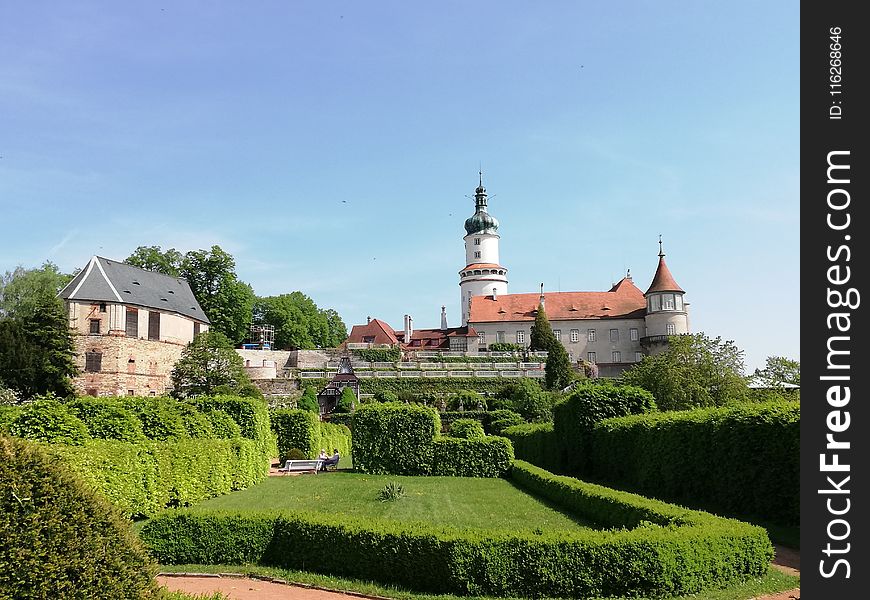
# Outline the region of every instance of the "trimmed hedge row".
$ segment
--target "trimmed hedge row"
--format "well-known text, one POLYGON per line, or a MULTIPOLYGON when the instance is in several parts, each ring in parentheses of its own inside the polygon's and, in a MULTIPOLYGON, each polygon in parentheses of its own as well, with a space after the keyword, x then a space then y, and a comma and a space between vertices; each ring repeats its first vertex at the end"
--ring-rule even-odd
POLYGON ((233 396, 215 396, 198 398, 188 401, 197 406, 201 412, 208 412, 220 410, 230 415, 239 426, 243 437, 256 441, 258 454, 262 457, 264 467, 267 471, 272 458, 278 454, 276 435, 272 432, 267 404, 263 400, 233 396))
POLYGON ((486 435, 482 424, 478 421, 474 419, 458 419, 450 424, 449 431, 449 436, 454 438, 471 439, 482 439, 486 435))
POLYGON ((321 448, 326 450, 328 454, 332 454, 333 449, 338 449, 342 456, 348 455, 351 450, 351 435, 348 427, 338 424, 321 422, 316 414, 302 409, 279 409, 272 412, 272 426, 277 436, 279 456, 281 463, 288 458, 290 450, 297 449, 310 459, 316 458, 321 448))
POLYGON ((115 504, 124 515, 129 517, 152 516, 167 507, 185 506, 255 484, 266 477, 255 441, 244 439, 222 440, 206 440, 199 439, 168 442, 144 442, 136 444, 111 440, 91 440, 81 446, 53 445, 49 449, 62 463, 68 466, 115 504))
POLYGON ((797 524, 799 520, 799 449, 800 403, 769 403, 652 414, 604 420, 596 425, 591 435, 590 453, 591 475, 644 493, 674 501, 685 502, 728 513, 746 515, 784 524, 797 524))
POLYGON ((513 448, 509 440, 502 437, 488 436, 484 438, 468 439, 445 437, 436 439, 433 443, 433 460, 430 475, 441 476, 486 477, 501 477, 509 471, 514 458, 513 448))
POLYGON ((517 458, 554 472, 561 471, 560 449, 557 439, 553 433, 553 423, 536 423, 534 424, 524 424, 507 427, 502 431, 502 435, 511 441, 517 458))
MULTIPOLYGON (((382 390, 388 390, 398 394, 403 391, 418 395, 432 393, 455 393, 468 390, 477 392, 494 394, 506 386, 511 380, 503 378, 477 378, 473 377, 459 378, 408 377, 396 378, 378 378, 366 377, 360 379, 360 392, 364 394, 373 394, 382 390)), ((303 380, 305 385, 310 385, 322 390, 329 382, 328 378, 312 378, 303 380)))
POLYGON ((247 513, 167 511, 146 524, 140 535, 160 563, 261 564, 333 574, 404 586, 423 592, 528 597, 574 597, 632 595, 656 597, 691 593, 766 573, 773 551, 764 529, 550 474, 520 461, 511 472, 515 481, 587 517, 600 519, 606 525, 634 527, 609 531, 586 529, 525 533, 464 529, 301 512, 247 513))
POLYGON ((411 404, 376 403, 361 406, 355 411, 353 422, 352 451, 355 469, 365 473, 407 475, 425 475, 431 471, 434 452, 432 442, 441 430, 440 418, 435 410, 424 406, 411 404))

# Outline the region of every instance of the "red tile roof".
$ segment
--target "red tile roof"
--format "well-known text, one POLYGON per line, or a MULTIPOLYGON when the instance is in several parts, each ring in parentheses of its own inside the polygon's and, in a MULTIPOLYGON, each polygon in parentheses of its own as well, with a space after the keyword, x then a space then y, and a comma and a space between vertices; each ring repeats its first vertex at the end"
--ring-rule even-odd
POLYGON ((466 266, 459 272, 465 271, 471 269, 505 269, 500 265, 492 263, 474 263, 466 266))
POLYGON ((660 255, 659 263, 652 282, 646 293, 657 292, 684 292, 676 282, 673 277, 666 264, 663 255, 660 255))
MULTIPOLYGON (((628 278, 624 278, 607 292, 551 292, 545 294, 545 310, 550 321, 562 320, 625 318, 641 318, 645 315, 646 303, 643 293, 628 278)), ((540 293, 498 295, 496 299, 491 296, 472 296, 469 323, 495 322, 534 321, 540 298, 540 293)))
POLYGON ((386 323, 378 319, 372 319, 367 325, 354 325, 347 340, 343 343, 366 343, 394 345, 399 343, 393 329, 386 323))
POLYGON ((446 330, 436 329, 418 329, 412 331, 410 344, 407 344, 404 339, 404 331, 396 331, 395 334, 403 345, 410 346, 416 348, 432 348, 449 349, 449 338, 454 337, 477 337, 477 332, 470 326, 465 327, 453 327, 446 330))

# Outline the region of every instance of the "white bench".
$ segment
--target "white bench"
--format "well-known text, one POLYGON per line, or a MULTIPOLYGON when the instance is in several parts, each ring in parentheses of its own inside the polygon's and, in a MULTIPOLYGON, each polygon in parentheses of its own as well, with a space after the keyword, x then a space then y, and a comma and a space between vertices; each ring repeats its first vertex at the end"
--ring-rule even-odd
POLYGON ((311 460, 287 460, 284 466, 278 468, 278 472, 312 472, 316 474, 321 468, 323 461, 319 459, 315 459, 311 460))

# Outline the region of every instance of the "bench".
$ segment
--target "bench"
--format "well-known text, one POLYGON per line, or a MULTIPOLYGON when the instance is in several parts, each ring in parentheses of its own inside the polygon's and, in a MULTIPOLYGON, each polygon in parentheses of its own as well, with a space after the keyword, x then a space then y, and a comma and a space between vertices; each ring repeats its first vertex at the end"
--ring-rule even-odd
POLYGON ((319 459, 315 459, 311 460, 287 460, 284 466, 277 469, 280 472, 312 472, 316 474, 321 468, 323 461, 319 459))

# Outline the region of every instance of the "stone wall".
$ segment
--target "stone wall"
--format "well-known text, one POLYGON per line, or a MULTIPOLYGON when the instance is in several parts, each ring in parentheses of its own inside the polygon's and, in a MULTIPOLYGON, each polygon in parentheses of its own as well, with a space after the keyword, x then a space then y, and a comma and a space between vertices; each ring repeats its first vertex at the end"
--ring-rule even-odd
POLYGON ((97 335, 75 335, 74 339, 76 347, 75 361, 81 372, 74 380, 74 385, 78 394, 99 396, 116 395, 163 395, 171 389, 171 372, 187 344, 129 338, 123 336, 97 335), (100 372, 86 372, 86 354, 90 352, 99 352, 101 356, 100 372))
POLYGON ((246 367, 254 368, 259 367, 270 366, 270 363, 274 363, 278 372, 288 367, 292 353, 291 351, 271 350, 237 349, 235 350, 242 358, 246 367))

